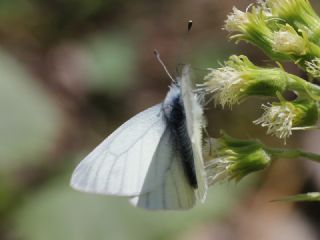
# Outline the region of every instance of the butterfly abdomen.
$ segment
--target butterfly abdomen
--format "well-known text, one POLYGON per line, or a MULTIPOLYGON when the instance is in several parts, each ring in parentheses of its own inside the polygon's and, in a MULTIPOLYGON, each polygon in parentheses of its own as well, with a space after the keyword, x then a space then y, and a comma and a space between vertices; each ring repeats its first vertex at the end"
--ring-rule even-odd
POLYGON ((168 126, 171 130, 175 139, 176 145, 181 156, 183 168, 190 185, 194 188, 197 188, 197 180, 195 171, 193 151, 191 141, 187 131, 186 118, 185 111, 182 100, 181 95, 180 87, 176 85, 173 85, 170 90, 163 104, 163 109, 164 113, 168 126))

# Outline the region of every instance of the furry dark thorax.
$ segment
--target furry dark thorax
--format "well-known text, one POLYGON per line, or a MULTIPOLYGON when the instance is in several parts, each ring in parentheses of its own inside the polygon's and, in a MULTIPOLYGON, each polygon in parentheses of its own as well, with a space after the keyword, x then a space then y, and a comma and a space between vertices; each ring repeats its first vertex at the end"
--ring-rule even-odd
POLYGON ((178 84, 173 84, 170 89, 163 103, 163 109, 166 120, 170 129, 173 134, 175 143, 177 147, 177 150, 180 154, 182 161, 183 168, 190 185, 195 189, 198 187, 195 169, 194 163, 194 159, 191 141, 187 131, 187 127, 185 110, 181 94, 181 90, 178 84))

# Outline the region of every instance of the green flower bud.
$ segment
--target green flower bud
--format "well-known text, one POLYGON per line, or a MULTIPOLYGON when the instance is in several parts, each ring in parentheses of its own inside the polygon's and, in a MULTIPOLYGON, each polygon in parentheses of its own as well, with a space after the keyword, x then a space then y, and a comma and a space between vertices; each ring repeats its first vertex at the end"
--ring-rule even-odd
POLYGON ((251 141, 239 140, 231 137, 225 134, 221 138, 215 139, 210 139, 205 147, 204 156, 205 154, 205 168, 209 184, 211 185, 219 181, 226 181, 234 180, 238 181, 250 173, 266 168, 271 163, 271 158, 269 155, 257 141, 251 141))
POLYGON ((319 37, 320 31, 319 33, 320 18, 313 9, 308 0, 266 0, 263 5, 264 9, 265 9, 273 15, 273 17, 282 19, 284 21, 295 27, 296 30, 300 29, 306 32, 310 40, 315 42, 316 44, 320 43, 319 37))
POLYGON ((292 103, 295 108, 295 113, 296 117, 293 120, 293 130, 296 128, 300 128, 312 126, 316 124, 319 118, 318 105, 316 101, 308 100, 297 100, 292 103))
POLYGON ((232 55, 222 68, 214 69, 209 69, 210 71, 208 75, 204 78, 205 82, 202 86, 206 89, 207 92, 214 94, 214 99, 216 104, 220 104, 224 107, 226 105, 231 106, 238 103, 246 97, 255 95, 258 96, 275 96, 277 92, 281 92, 285 90, 288 82, 288 78, 285 72, 280 68, 264 68, 256 66, 245 56, 238 56, 232 55))
POLYGON ((317 103, 315 101, 303 99, 304 100, 297 100, 292 102, 286 101, 282 101, 279 103, 274 103, 266 105, 262 105, 262 109, 265 111, 261 117, 253 122, 254 123, 262 126, 267 128, 267 134, 273 135, 281 139, 285 140, 292 135, 292 131, 295 130, 301 129, 304 127, 309 127, 314 125, 317 121, 319 116, 317 103))
POLYGON ((299 56, 304 55, 308 52, 308 40, 302 37, 289 25, 285 25, 285 26, 280 29, 280 30, 273 33, 272 49, 276 52, 284 53, 290 55, 290 54, 299 56))
POLYGON ((233 12, 227 16, 227 21, 226 19, 224 29, 230 32, 241 32, 245 29, 247 24, 249 24, 249 20, 248 13, 244 12, 240 10, 235 7, 233 7, 233 12))
POLYGON ((306 62, 316 57, 320 57, 320 47, 309 40, 305 32, 299 29, 298 32, 290 25, 286 24, 286 25, 281 26, 279 30, 278 30, 273 33, 272 46, 273 51, 290 56, 290 58, 300 65, 304 70, 306 67, 306 62))
POLYGON ((235 39, 238 41, 243 40, 252 44, 262 49, 266 54, 270 56, 274 59, 281 60, 289 60, 290 56, 287 55, 280 52, 275 52, 272 47, 274 27, 278 28, 274 20, 269 17, 270 14, 261 7, 252 7, 250 13, 249 11, 243 12, 234 7, 232 13, 228 15, 227 19, 225 22, 224 29, 232 33, 231 39, 235 39))
POLYGON ((307 0, 266 0, 265 2, 265 6, 267 6, 274 16, 276 16, 283 19, 294 20, 298 20, 302 21, 306 23, 308 22, 308 18, 318 18, 317 14, 315 12, 310 4, 311 3, 307 0))
POLYGON ((243 12, 235 8, 234 8, 232 13, 228 15, 224 28, 232 34, 230 38, 238 41, 242 40, 250 43, 260 48, 271 58, 275 60, 290 61, 294 62, 304 69, 305 69, 305 61, 309 61, 315 57, 320 57, 320 47, 316 44, 320 44, 320 32, 319 27, 320 23, 319 19, 315 20, 311 17, 306 17, 307 21, 312 23, 310 29, 308 25, 304 25, 295 19, 290 19, 293 21, 288 21, 280 16, 288 16, 296 8, 309 6, 311 10, 300 11, 300 13, 313 11, 307 0, 282 0, 278 1, 268 0, 266 2, 260 1, 260 4, 250 8, 250 11, 243 12), (289 14, 284 14, 285 10, 289 14))

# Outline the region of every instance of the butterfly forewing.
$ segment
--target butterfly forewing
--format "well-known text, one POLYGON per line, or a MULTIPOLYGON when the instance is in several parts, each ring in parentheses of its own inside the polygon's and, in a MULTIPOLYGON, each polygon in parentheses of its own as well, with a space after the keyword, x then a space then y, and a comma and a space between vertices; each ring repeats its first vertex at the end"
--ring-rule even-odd
POLYGON ((153 157, 157 149, 161 138, 166 128, 166 123, 163 117, 162 106, 163 105, 159 104, 138 114, 126 122, 115 131, 91 152, 78 166, 73 173, 71 181, 71 186, 76 189, 82 191, 95 193, 125 196, 135 196, 149 192, 162 184, 163 180, 162 173, 168 168, 169 160, 163 159, 157 163, 153 162, 153 157), (152 179, 146 176, 153 172, 152 179))

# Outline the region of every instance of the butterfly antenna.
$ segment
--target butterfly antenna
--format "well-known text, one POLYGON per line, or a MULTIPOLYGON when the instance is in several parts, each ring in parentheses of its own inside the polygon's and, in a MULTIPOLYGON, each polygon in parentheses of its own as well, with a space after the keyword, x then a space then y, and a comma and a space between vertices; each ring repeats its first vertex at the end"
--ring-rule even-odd
POLYGON ((155 48, 154 53, 154 54, 159 63, 160 63, 167 74, 172 81, 175 82, 174 78, 172 76, 168 70, 166 66, 163 62, 160 56, 160 54, 155 48))
POLYGON ((193 22, 194 21, 190 20, 188 22, 188 32, 190 32, 193 24, 193 22))
MULTIPOLYGON (((177 49, 179 50, 178 59, 180 59, 178 62, 184 62, 182 61, 181 61, 181 57, 185 58, 186 52, 186 51, 188 48, 188 39, 193 26, 193 22, 190 18, 187 23, 187 30, 186 32, 184 28, 183 35, 183 40, 181 44, 180 44, 181 46, 177 49)), ((177 65, 176 71, 179 72, 179 67, 186 65, 187 64, 181 63, 177 65)))

